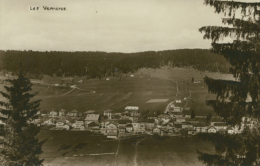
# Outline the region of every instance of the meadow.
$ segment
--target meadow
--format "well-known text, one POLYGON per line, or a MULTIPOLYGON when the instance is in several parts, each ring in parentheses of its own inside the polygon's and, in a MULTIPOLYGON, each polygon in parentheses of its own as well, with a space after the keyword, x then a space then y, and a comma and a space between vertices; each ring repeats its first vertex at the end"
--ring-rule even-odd
MULTIPOLYGON (((76 110, 83 112, 90 110, 95 110, 100 113, 107 109, 111 109, 115 112, 123 112, 126 106, 139 106, 141 111, 144 110, 157 111, 164 112, 166 105, 176 99, 183 99, 190 96, 193 101, 187 103, 183 101, 186 106, 191 108, 197 112, 204 114, 208 114, 208 112, 213 112, 212 108, 207 106, 205 100, 210 99, 214 99, 215 95, 208 94, 207 88, 205 84, 203 84, 203 77, 207 75, 214 78, 231 79, 231 76, 217 73, 201 72, 193 69, 181 68, 172 68, 164 67, 160 69, 143 69, 139 70, 135 73, 133 73, 134 77, 130 77, 131 74, 124 74, 122 78, 116 77, 110 77, 110 81, 104 79, 100 80, 96 79, 85 80, 81 83, 76 85, 76 89, 68 88, 63 88, 51 86, 51 84, 57 84, 61 82, 61 77, 47 77, 43 78, 44 84, 34 84, 32 92, 38 92, 38 95, 34 98, 42 100, 41 105, 41 110, 50 110, 53 108, 60 109, 64 109, 68 111, 76 110), (146 102, 152 99, 163 99, 164 102, 146 102), (197 84, 191 83, 191 78, 194 77, 195 81, 200 81, 201 83, 197 84)), ((0 90, 3 90, 3 84, 0 84, 0 90)), ((76 76, 76 80, 84 79, 76 76)), ((5 100, 2 96, 0 100, 5 100)))
POLYGON ((117 166, 132 166, 136 165, 143 166, 172 165, 181 166, 196 165, 198 166, 203 164, 197 159, 196 149, 206 152, 213 153, 214 149, 210 144, 202 141, 195 137, 160 137, 152 136, 123 140, 118 140, 108 139, 101 135, 88 132, 89 131, 66 131, 42 130, 38 137, 45 142, 43 146, 43 153, 40 158, 44 158, 44 165, 54 166, 71 166, 69 165, 81 166, 85 165, 98 166, 110 165, 117 166))

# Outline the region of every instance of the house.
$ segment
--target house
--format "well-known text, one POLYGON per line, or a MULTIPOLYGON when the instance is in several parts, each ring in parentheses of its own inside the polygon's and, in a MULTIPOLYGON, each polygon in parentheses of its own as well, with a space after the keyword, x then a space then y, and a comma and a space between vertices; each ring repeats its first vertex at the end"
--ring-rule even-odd
POLYGON ((83 116, 87 116, 89 114, 94 114, 96 112, 93 110, 87 110, 89 111, 85 111, 83 114, 83 116))
POLYGON ((133 125, 131 124, 127 124, 126 127, 126 132, 132 132, 133 130, 133 125))
POLYGON ((59 111, 59 116, 62 117, 60 116, 65 116, 67 112, 66 110, 62 109, 59 111))
POLYGON ((99 130, 100 129, 100 125, 99 124, 95 122, 92 122, 88 124, 87 128, 94 130, 99 130))
POLYGON ((207 123, 202 123, 204 122, 195 124, 196 133, 197 132, 202 133, 206 133, 207 132, 207 128, 208 128, 206 124, 207 123))
POLYGON ((168 124, 164 124, 161 126, 161 130, 172 133, 174 130, 173 131, 174 128, 172 123, 166 123, 168 124))
POLYGON ((169 110, 171 111, 169 112, 182 112, 183 110, 182 106, 183 108, 183 104, 179 103, 172 103, 170 106, 169 110))
POLYGON ((63 125, 63 128, 66 130, 70 130, 71 128, 71 126, 67 124, 63 125))
POLYGON ((58 111, 56 109, 52 108, 52 110, 50 112, 50 117, 57 117, 58 115, 58 111))
POLYGON ((217 129, 213 126, 209 126, 208 129, 208 133, 216 133, 217 131, 217 129))
POLYGON ((108 119, 111 119, 112 117, 112 110, 108 109, 109 110, 105 110, 103 115, 108 117, 108 119))
POLYGON ((222 129, 226 129, 227 127, 228 126, 224 123, 214 123, 214 127, 218 130, 222 129))
POLYGON ((132 122, 133 128, 135 133, 145 133, 145 124, 142 122, 134 122, 133 124, 132 122))
POLYGON ((176 117, 176 122, 179 123, 187 121, 186 120, 186 118, 184 117, 176 117))
POLYGON ((144 123, 147 130, 148 129, 153 129, 155 126, 155 120, 153 119, 146 119, 144 123))
POLYGON ((78 111, 76 110, 74 110, 70 112, 66 115, 70 116, 74 116, 74 117, 78 116, 78 111))
POLYGON ((106 133, 111 133, 109 132, 116 133, 118 132, 118 128, 116 124, 112 123, 109 123, 105 125, 106 133))
POLYGON ((63 128, 63 127, 65 123, 63 122, 57 122, 56 125, 57 128, 63 128))
POLYGON ((182 103, 181 100, 175 100, 175 103, 182 103))
POLYGON ((53 119, 49 119, 45 121, 41 124, 44 125, 54 125, 53 119))
POLYGON ((192 135, 196 134, 196 129, 192 128, 187 128, 188 134, 192 135))
POLYGON ((164 122, 162 123, 168 123, 170 120, 170 116, 167 114, 162 114, 157 117, 162 121, 164 122))
POLYGON ((78 119, 80 120, 76 120, 75 123, 75 128, 74 126, 75 129, 84 130, 85 128, 84 124, 84 120, 82 119, 78 119))
POLYGON ((156 127, 156 129, 155 127, 152 131, 154 135, 155 134, 161 135, 161 129, 160 129, 156 127))
POLYGON ((126 131, 126 126, 127 124, 131 124, 133 122, 131 120, 127 119, 120 119, 118 122, 118 129, 119 133, 125 133, 126 131))
POLYGON ((189 122, 182 122, 182 129, 193 128, 193 124, 189 122))
POLYGON ((214 125, 216 123, 220 123, 224 120, 221 118, 213 118, 211 121, 210 125, 214 125))
POLYGON ((139 116, 140 115, 139 111, 139 107, 135 106, 128 106, 124 108, 126 109, 125 110, 126 112, 131 114, 131 116, 139 116))
POLYGON ((126 125, 125 127, 123 126, 119 126, 118 129, 119 134, 122 134, 126 132, 126 125))
POLYGON ((87 114, 87 116, 85 118, 85 123, 86 125, 91 122, 94 122, 99 123, 99 119, 100 115, 99 114, 95 114, 91 113, 93 114, 87 114))
POLYGON ((172 112, 174 113, 170 113, 168 114, 173 115, 171 116, 175 119, 179 117, 183 117, 183 116, 182 112, 172 112))
POLYGON ((182 130, 182 123, 174 123, 174 132, 177 132, 182 130))

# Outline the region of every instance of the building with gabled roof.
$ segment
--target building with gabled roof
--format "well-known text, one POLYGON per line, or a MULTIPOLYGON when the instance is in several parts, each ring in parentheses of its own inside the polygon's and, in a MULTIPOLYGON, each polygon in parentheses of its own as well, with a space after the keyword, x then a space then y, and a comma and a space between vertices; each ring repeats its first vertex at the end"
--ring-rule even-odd
POLYGON ((62 108, 59 112, 59 116, 66 116, 67 111, 63 109, 62 108))
POLYGON ((94 122, 90 122, 87 126, 87 128, 97 130, 101 127, 100 126, 98 123, 94 122))
POLYGON ((113 110, 108 109, 106 110, 105 110, 103 115, 108 117, 108 119, 111 119, 112 118, 112 114, 113 110))
POLYGON ((196 126, 194 127, 196 130, 196 132, 205 133, 207 132, 207 128, 208 128, 206 124, 207 123, 201 122, 194 125, 196 126))
POLYGON ((217 129, 213 126, 209 126, 207 130, 209 134, 210 133, 216 133, 217 131, 217 129))
POLYGON ((226 123, 214 123, 214 127, 218 130, 222 129, 226 129, 227 127, 226 123))

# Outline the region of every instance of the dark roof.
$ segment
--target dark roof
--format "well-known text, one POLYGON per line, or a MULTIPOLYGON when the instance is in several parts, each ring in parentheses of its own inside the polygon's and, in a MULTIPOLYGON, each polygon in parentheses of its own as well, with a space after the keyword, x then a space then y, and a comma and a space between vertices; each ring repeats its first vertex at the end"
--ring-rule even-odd
POLYGON ((88 124, 88 127, 95 127, 100 125, 94 122, 92 122, 88 124))
POLYGON ((122 119, 118 121, 118 124, 123 124, 132 123, 132 121, 128 119, 122 119))
POLYGON ((127 124, 126 127, 133 127, 132 124, 127 124))
POLYGON ((201 122, 203 123, 199 123, 194 126, 198 127, 206 127, 207 126, 206 123, 205 123, 201 122))

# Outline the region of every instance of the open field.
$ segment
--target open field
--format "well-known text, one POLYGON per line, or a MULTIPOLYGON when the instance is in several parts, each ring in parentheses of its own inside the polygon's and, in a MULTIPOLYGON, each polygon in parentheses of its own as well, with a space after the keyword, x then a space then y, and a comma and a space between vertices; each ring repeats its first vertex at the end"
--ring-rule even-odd
POLYGON ((95 134, 85 131, 64 131, 42 130, 39 136, 40 140, 44 140, 46 141, 43 147, 43 154, 40 156, 45 159, 44 164, 49 165, 64 166, 75 165, 80 166, 87 165, 96 166, 111 165, 116 165, 120 166, 127 165, 131 166, 136 165, 142 166, 173 165, 183 166, 192 165, 203 165, 198 161, 197 156, 196 149, 206 152, 213 152, 213 147, 209 144, 202 141, 195 137, 191 137, 185 138, 181 137, 157 137, 151 136, 125 140, 116 140, 108 139, 101 135, 95 134))
MULTIPOLYGON (((182 99, 190 96, 193 101, 194 102, 184 103, 187 107, 191 107, 196 112, 205 112, 205 114, 213 110, 205 104, 205 100, 210 99, 214 99, 214 95, 208 94, 206 85, 203 82, 203 77, 206 75, 213 78, 232 79, 231 75, 225 75, 216 73, 200 72, 194 69, 176 68, 170 68, 164 67, 161 69, 142 69, 135 73, 134 72, 134 77, 130 77, 130 74, 124 75, 121 80, 117 77, 110 77, 109 81, 96 79, 90 80, 85 80, 74 89, 70 88, 62 88, 50 86, 50 84, 60 83, 61 79, 60 77, 45 77, 43 81, 47 84, 34 84, 33 88, 33 92, 39 92, 35 99, 41 99, 41 109, 45 110, 49 110, 52 108, 71 110, 75 109, 81 112, 84 112, 88 110, 95 110, 98 112, 102 112, 107 109, 115 110, 113 112, 122 112, 126 106, 132 105, 133 106, 139 106, 141 110, 159 111, 163 112, 168 104, 175 99, 182 99), (169 99, 165 102, 146 102, 152 99, 169 99), (190 83, 193 76, 196 81, 202 81, 198 84, 190 83)), ((0 90, 3 90, 3 85, 0 83, 0 90)), ((76 80, 81 80, 84 78, 76 77, 76 80)), ((2 97, 1 100, 5 100, 2 97)))
POLYGON ((41 104, 42 109, 50 110, 51 108, 64 109, 71 110, 76 109, 83 112, 89 110, 103 111, 106 109, 111 109, 117 112, 122 112, 126 106, 131 105, 135 106, 139 106, 143 110, 148 109, 153 111, 161 110, 163 111, 169 102, 175 99, 176 91, 176 87, 174 82, 169 80, 165 80, 157 78, 150 78, 145 76, 141 78, 139 77, 130 78, 132 77, 127 77, 122 80, 115 78, 108 81, 102 80, 87 80, 76 86, 80 89, 62 89, 55 87, 50 86, 44 87, 45 89, 40 88, 35 85, 40 91, 37 97, 38 98, 43 100, 41 104), (167 102, 145 103, 151 99, 169 99, 167 102))

